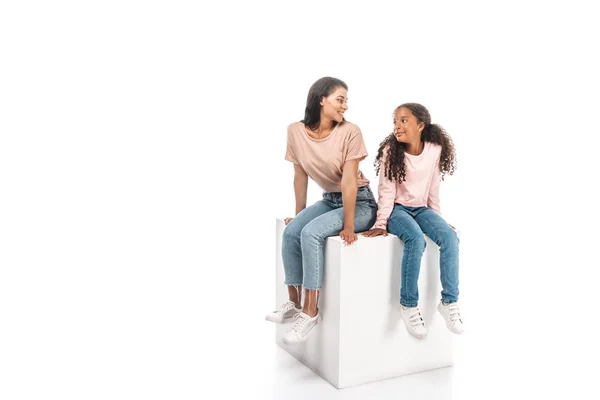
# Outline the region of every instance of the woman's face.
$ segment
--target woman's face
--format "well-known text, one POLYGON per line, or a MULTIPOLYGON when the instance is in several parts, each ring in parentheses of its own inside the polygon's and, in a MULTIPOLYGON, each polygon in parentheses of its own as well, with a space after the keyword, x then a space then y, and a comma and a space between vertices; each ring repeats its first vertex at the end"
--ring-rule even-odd
POLYGON ((344 113, 348 108, 347 103, 347 91, 342 87, 338 87, 332 94, 327 97, 323 97, 321 103, 322 108, 321 109, 322 114, 328 119, 336 121, 339 123, 343 121, 344 113))
POLYGON ((421 133, 424 127, 424 122, 419 122, 409 109, 402 107, 397 110, 394 116, 394 135, 398 142, 407 143, 413 143, 417 141, 420 141, 421 133))

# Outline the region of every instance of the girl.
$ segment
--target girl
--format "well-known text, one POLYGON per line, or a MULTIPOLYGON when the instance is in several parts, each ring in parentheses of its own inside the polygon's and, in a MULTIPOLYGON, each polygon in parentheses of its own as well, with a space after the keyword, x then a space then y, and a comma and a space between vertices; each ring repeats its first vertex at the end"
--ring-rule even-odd
POLYGON ((358 239, 355 232, 365 231, 374 225, 377 213, 377 205, 369 186, 369 182, 358 168, 360 161, 368 156, 360 128, 344 119, 344 114, 347 110, 347 85, 337 78, 324 77, 314 83, 309 90, 304 120, 289 125, 287 133, 287 151, 284 158, 294 164, 294 187, 296 203, 296 218, 285 218, 286 227, 282 239, 282 255, 289 300, 277 310, 265 316, 268 321, 279 323, 295 320, 293 327, 284 337, 283 341, 288 344, 303 342, 312 333, 320 318, 317 302, 323 279, 323 248, 325 239, 330 236, 339 235, 348 246, 358 239), (323 190, 323 199, 306 208, 308 180, 310 176, 323 190), (302 289, 304 287, 304 303, 301 307, 302 289))
POLYGON ((464 329, 457 302, 459 293, 458 282, 459 240, 455 231, 441 216, 439 194, 440 181, 447 174, 452 175, 455 169, 455 154, 453 142, 443 128, 431 122, 429 111, 422 104, 408 103, 400 106, 394 111, 394 131, 380 145, 375 163, 377 174, 383 169, 379 182, 379 195, 377 220, 374 228, 362 235, 369 237, 381 235, 387 236, 388 231, 404 241, 404 249, 401 271, 401 283, 400 298, 402 318, 409 333, 416 338, 426 338, 427 332, 418 304, 418 279, 422 255, 426 244, 423 233, 433 240, 440 248, 440 274, 442 286, 441 299, 437 309, 444 318, 449 331, 460 334, 464 329))

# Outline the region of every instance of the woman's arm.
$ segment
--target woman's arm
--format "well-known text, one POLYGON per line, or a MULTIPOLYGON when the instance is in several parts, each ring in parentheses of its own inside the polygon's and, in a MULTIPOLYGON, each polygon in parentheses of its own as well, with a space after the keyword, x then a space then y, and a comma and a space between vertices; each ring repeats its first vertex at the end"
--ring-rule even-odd
POLYGON ((296 205, 296 215, 306 208, 307 196, 308 175, 300 165, 294 163, 294 180, 293 182, 295 195, 296 205))
POLYGON ((387 224, 389 217, 392 213, 395 201, 396 191, 396 186, 395 182, 388 179, 385 175, 385 164, 387 161, 386 153, 387 149, 386 149, 382 158, 381 167, 379 174, 378 195, 378 211, 375 226, 370 230, 364 233, 363 236, 370 237, 378 236, 380 235, 387 236, 387 224))
POLYGON ((353 243, 357 238, 354 231, 355 227, 354 221, 355 217, 356 199, 358 187, 357 172, 358 174, 359 159, 355 159, 344 162, 341 186, 342 188, 342 197, 344 213, 344 222, 343 229, 340 235, 347 244, 353 243))

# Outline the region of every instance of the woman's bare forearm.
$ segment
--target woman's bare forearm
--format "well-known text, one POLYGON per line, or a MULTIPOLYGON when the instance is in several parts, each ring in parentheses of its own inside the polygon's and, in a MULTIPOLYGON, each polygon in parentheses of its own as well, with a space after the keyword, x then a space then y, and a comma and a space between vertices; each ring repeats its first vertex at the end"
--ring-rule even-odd
POLYGON ((349 161, 344 164, 344 172, 343 172, 341 185, 342 189, 342 197, 344 212, 344 229, 349 228, 354 230, 354 226, 356 202, 358 187, 357 176, 358 164, 359 160, 352 160, 354 161, 349 161))
POLYGON ((304 176, 296 174, 294 178, 294 188, 296 204, 296 215, 306 208, 307 196, 308 176, 304 176))
POLYGON ((347 182, 342 181, 342 197, 344 213, 344 223, 343 228, 349 228, 354 229, 355 211, 356 205, 356 201, 358 186, 356 180, 347 182))

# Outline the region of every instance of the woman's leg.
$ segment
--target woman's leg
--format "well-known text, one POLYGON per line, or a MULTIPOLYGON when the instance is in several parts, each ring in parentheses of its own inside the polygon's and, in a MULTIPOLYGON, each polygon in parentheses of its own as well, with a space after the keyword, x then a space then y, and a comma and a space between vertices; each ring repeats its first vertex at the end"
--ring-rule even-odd
POLYGON ((288 223, 283 232, 282 245, 282 257, 284 266, 285 282, 288 292, 289 300, 283 304, 276 310, 265 315, 266 320, 277 323, 283 323, 291 320, 301 311, 303 269, 302 268, 302 255, 300 243, 300 235, 302 230, 306 224, 316 217, 334 209, 334 207, 325 200, 321 200, 300 212, 294 219, 288 223))
MULTIPOLYGON (((344 214, 343 206, 334 210, 328 212, 316 218, 307 224, 303 229, 301 233, 302 263, 303 261, 303 285, 305 289, 304 302, 304 308, 303 312, 312 317, 317 314, 318 307, 318 292, 322 286, 323 276, 324 252, 323 254, 324 243, 327 237, 338 235, 343 228, 344 214)), ((355 232, 359 232, 367 230, 372 227, 375 222, 377 210, 375 202, 357 201, 355 211, 355 232)))
POLYGON ((416 214, 415 219, 425 234, 439 246, 440 250, 440 276, 442 287, 441 297, 444 304, 456 303, 458 301, 459 289, 459 279, 458 275, 459 261, 459 240, 456 233, 442 217, 429 208, 425 207, 416 214))
POLYGON ((402 306, 409 308, 417 307, 419 298, 418 287, 418 281, 422 257, 425 247, 425 239, 422 230, 409 212, 410 210, 396 203, 389 219, 387 228, 389 232, 399 237, 404 243, 404 249, 402 261, 401 274, 400 302, 402 306))
POLYGON ((288 290, 289 300, 295 303, 297 308, 301 308, 301 297, 303 275, 302 260, 302 255, 300 237, 302 230, 310 221, 319 216, 334 209, 330 204, 323 200, 321 200, 301 211, 284 229, 282 241, 282 256, 284 267, 285 279, 284 283, 288 286, 288 290))
MULTIPOLYGON (((303 269, 303 283, 305 290, 303 312, 295 316, 296 320, 293 327, 283 338, 283 342, 287 344, 293 344, 305 341, 314 330, 321 317, 318 308, 319 293, 322 286, 323 270, 323 256, 324 240, 330 236, 338 235, 342 229, 344 216, 340 198, 332 202, 339 207, 334 210, 330 211, 312 220, 301 231, 301 245, 303 269)), ((374 201, 357 201, 355 212, 355 231, 360 232, 368 229, 375 223, 377 207, 374 201)))

